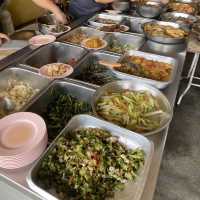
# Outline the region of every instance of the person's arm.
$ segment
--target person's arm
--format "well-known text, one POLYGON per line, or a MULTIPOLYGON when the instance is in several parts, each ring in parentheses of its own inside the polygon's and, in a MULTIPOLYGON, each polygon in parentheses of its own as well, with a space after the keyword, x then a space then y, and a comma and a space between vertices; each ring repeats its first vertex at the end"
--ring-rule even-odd
POLYGON ((60 9, 54 2, 53 0, 32 0, 34 3, 40 7, 45 9, 51 12, 55 15, 57 21, 63 23, 63 24, 67 23, 67 19, 63 12, 60 9))
POLYGON ((116 0, 95 0, 96 4, 97 3, 105 4, 112 3, 116 0))
POLYGON ((5 41, 9 41, 10 40, 8 36, 6 34, 0 33, 0 45, 5 41))

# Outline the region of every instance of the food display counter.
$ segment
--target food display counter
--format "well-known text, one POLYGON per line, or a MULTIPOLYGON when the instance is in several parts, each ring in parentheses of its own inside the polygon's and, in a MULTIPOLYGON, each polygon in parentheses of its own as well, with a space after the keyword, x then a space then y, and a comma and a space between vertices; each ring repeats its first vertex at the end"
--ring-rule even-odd
MULTIPOLYGON (((147 59, 150 58, 154 60, 158 59, 158 61, 169 62, 173 67, 173 78, 165 85, 157 86, 164 94, 170 102, 172 109, 174 109, 175 103, 186 55, 186 42, 180 42, 177 44, 163 44, 147 39, 141 32, 142 23, 145 23, 148 19, 137 17, 139 21, 133 25, 136 21, 133 17, 121 15, 118 20, 123 21, 123 18, 127 18, 132 28, 126 33, 110 33, 98 31, 92 28, 87 26, 89 21, 89 25, 97 25, 92 21, 95 17, 92 18, 87 22, 88 18, 82 19, 72 25, 72 30, 58 37, 56 42, 33 50, 29 45, 10 56, 0 61, 1 71, 8 67, 11 72, 16 69, 12 67, 24 68, 20 70, 30 71, 32 73, 38 73, 38 69, 43 65, 55 62, 62 62, 67 63, 70 59, 75 58, 77 59, 73 66, 75 71, 68 78, 60 80, 53 80, 49 81, 48 86, 22 108, 21 111, 27 111, 34 112, 38 114, 43 110, 43 105, 47 106, 47 109, 52 109, 47 105, 53 97, 51 96, 52 88, 62 93, 73 93, 76 98, 90 103, 95 92, 102 83, 97 84, 85 82, 79 78, 77 78, 81 71, 84 73, 83 66, 89 65, 92 57, 106 59, 113 63, 121 59, 123 56, 118 53, 113 53, 110 49, 106 48, 94 52, 88 49, 84 49, 81 44, 74 44, 74 42, 70 42, 67 38, 71 37, 74 33, 82 31, 89 35, 101 36, 103 38, 109 43, 111 37, 113 36, 122 42, 122 46, 127 44, 135 41, 134 45, 134 49, 128 49, 127 52, 138 50, 139 54, 137 55, 145 55, 147 59)), ((169 128, 168 125, 165 129, 155 134, 145 136, 154 146, 154 150, 152 154, 149 170, 144 180, 141 184, 141 189, 137 188, 142 193, 136 197, 141 200, 152 200, 155 192, 156 185, 169 128)), ((25 182, 25 178, 28 174, 26 169, 23 174, 10 175, 10 174, 0 169, 0 173, 5 175, 13 179, 12 187, 21 187, 15 183, 18 179, 21 184, 25 183, 22 187, 26 187, 25 193, 33 194, 25 182)), ((102 127, 109 126, 109 124, 102 125, 99 120, 88 117, 80 116, 80 119, 78 118, 71 122, 68 128, 80 126, 78 123, 83 124, 85 123, 98 125, 98 127, 102 127)), ((116 79, 137 81, 142 80, 135 76, 127 76, 123 73, 117 72, 114 72, 116 79)), ((51 199, 51 196, 46 195, 43 191, 36 189, 41 195, 51 199)), ((30 173, 29 173, 29 184, 30 182, 30 173)), ((117 130, 115 125, 113 129, 117 130)), ((122 131, 120 127, 118 132, 122 131)), ((32 198, 37 200, 37 197, 32 198)), ((128 23, 126 19, 126 26, 128 23)))

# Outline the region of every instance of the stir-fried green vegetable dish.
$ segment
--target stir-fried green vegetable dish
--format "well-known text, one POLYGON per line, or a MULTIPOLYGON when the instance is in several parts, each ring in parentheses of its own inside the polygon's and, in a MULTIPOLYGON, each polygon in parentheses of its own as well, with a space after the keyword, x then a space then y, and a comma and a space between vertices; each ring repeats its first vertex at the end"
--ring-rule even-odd
POLYGON ((134 150, 126 148, 123 144, 119 143, 118 138, 111 135, 110 132, 96 128, 81 128, 67 133, 58 139, 55 146, 45 158, 41 164, 38 175, 39 184, 46 189, 55 189, 59 198, 63 199, 90 200, 102 200, 108 197, 113 197, 115 191, 122 190, 128 181, 132 181, 137 177, 139 169, 144 165, 144 159, 145 155, 143 150, 139 149, 134 150))
POLYGON ((77 114, 82 114, 87 113, 91 111, 91 109, 90 105, 86 102, 79 100, 71 95, 57 92, 54 90, 52 90, 52 94, 50 95, 54 97, 53 99, 48 105, 46 110, 42 115, 44 118, 47 125, 49 141, 52 141, 65 126, 72 117, 77 114))
POLYGON ((101 97, 97 103, 96 108, 98 114, 105 119, 109 121, 119 125, 136 132, 143 133, 147 132, 152 131, 160 127, 165 113, 161 109, 157 99, 148 92, 146 91, 124 91, 117 93, 108 93, 101 97), (162 115, 153 115, 157 113, 162 115))
POLYGON ((111 82, 118 80, 119 80, 113 72, 109 69, 104 66, 100 65, 96 59, 94 57, 93 59, 95 60, 91 60, 90 64, 89 64, 83 68, 83 69, 79 74, 75 75, 75 77, 73 78, 87 82, 98 85, 100 85, 100 86, 105 84, 111 82))

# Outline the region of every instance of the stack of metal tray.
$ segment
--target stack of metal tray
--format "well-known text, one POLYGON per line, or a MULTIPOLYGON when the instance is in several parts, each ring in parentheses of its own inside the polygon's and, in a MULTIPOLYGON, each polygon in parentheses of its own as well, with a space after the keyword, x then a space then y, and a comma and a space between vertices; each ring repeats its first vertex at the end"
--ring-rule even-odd
POLYGON ((143 136, 134 133, 125 129, 119 127, 113 124, 99 119, 88 115, 78 115, 71 119, 71 120, 65 128, 51 145, 48 149, 44 155, 37 163, 27 178, 28 183, 31 189, 39 194, 46 199, 58 200, 58 199, 55 193, 48 192, 39 186, 38 182, 43 180, 38 180, 37 175, 43 161, 44 161, 45 157, 49 155, 54 147, 55 147, 56 143, 60 137, 64 136, 68 132, 74 130, 78 128, 86 128, 90 127, 103 129, 108 131, 114 136, 119 137, 119 142, 123 144, 128 148, 135 149, 139 148, 144 150, 145 154, 145 162, 144 166, 140 171, 137 178, 134 182, 129 182, 126 186, 124 190, 119 192, 115 193, 115 199, 138 200, 140 199, 142 194, 147 177, 152 156, 153 150, 153 144, 147 139, 143 136))

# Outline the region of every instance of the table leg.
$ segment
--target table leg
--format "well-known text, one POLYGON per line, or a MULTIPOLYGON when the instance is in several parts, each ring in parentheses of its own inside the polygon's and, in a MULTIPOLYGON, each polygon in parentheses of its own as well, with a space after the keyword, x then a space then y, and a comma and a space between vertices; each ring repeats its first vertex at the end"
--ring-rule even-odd
POLYGON ((199 57, 199 53, 195 53, 192 64, 191 68, 188 74, 190 73, 190 78, 187 86, 183 93, 181 94, 177 102, 177 105, 181 105, 180 104, 183 98, 189 90, 192 84, 192 83, 196 69, 198 63, 199 57))
POLYGON ((190 78, 191 74, 195 64, 196 60, 196 54, 198 53, 195 53, 193 58, 191 66, 186 77, 186 79, 190 78))

